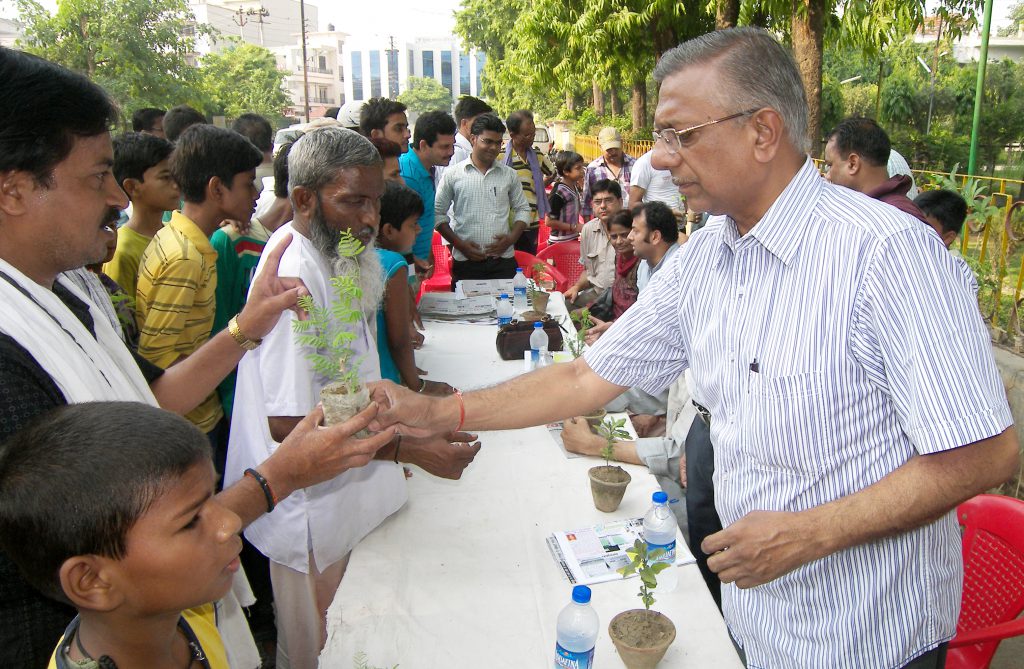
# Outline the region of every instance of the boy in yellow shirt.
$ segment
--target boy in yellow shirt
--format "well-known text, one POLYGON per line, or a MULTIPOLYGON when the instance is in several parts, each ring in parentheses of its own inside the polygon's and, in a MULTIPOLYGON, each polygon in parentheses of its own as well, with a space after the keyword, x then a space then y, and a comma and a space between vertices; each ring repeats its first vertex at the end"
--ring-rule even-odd
POLYGON ((180 191, 170 172, 169 159, 175 147, 163 138, 141 133, 126 133, 114 139, 114 178, 131 200, 131 214, 128 222, 117 230, 117 247, 113 257, 103 265, 102 271, 115 281, 134 302, 141 256, 152 239, 163 226, 163 213, 179 208, 180 191))
POLYGON ((205 437, 197 428, 175 414, 139 403, 105 402, 70 405, 58 408, 8 441, 0 450, 0 544, 33 585, 52 597, 71 603, 79 612, 62 637, 48 665, 52 669, 152 669, 192 667, 228 669, 225 650, 215 624, 213 602, 225 596, 239 567, 241 519, 214 498, 216 478, 205 437))

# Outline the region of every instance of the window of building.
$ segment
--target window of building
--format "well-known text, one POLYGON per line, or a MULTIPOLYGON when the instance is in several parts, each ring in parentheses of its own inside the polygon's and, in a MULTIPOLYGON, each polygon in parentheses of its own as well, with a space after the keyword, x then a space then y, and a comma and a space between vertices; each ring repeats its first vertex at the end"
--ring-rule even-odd
POLYGON ((470 94, 471 79, 470 62, 470 58, 469 54, 461 53, 459 57, 460 80, 459 95, 466 95, 470 94))
POLYGON ((361 52, 354 50, 351 54, 352 64, 351 73, 352 79, 353 101, 360 101, 364 99, 363 92, 363 82, 361 56, 361 52))
POLYGON ((427 78, 434 78, 434 64, 433 51, 422 51, 422 77, 427 78))
POLYGON ((388 71, 387 75, 388 87, 388 98, 395 99, 398 95, 398 55, 399 53, 397 49, 390 49, 386 50, 387 60, 388 71))
POLYGON ((370 55, 371 97, 381 97, 381 64, 380 51, 370 51, 370 55))
POLYGON ((451 92, 453 92, 452 54, 452 51, 441 51, 441 68, 442 84, 451 92))

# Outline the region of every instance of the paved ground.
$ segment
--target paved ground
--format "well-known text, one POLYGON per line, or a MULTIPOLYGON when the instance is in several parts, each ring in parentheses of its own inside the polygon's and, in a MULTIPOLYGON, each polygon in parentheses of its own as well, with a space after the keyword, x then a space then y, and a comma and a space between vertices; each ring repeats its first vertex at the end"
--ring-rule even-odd
POLYGON ((1024 636, 1006 640, 1001 643, 997 652, 990 666, 990 669, 1024 669, 1024 636))

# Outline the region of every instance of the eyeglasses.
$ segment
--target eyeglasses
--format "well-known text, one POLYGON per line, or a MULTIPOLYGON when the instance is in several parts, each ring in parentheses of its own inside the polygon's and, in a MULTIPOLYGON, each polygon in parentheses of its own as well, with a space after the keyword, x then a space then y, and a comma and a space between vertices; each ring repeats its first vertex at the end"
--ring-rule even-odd
POLYGON ((756 108, 732 114, 721 118, 709 121, 681 130, 677 130, 670 128, 652 132, 655 142, 660 139, 664 141, 667 151, 671 154, 677 154, 682 148, 682 144, 690 140, 694 132, 700 129, 720 123, 756 113, 760 108, 756 108))

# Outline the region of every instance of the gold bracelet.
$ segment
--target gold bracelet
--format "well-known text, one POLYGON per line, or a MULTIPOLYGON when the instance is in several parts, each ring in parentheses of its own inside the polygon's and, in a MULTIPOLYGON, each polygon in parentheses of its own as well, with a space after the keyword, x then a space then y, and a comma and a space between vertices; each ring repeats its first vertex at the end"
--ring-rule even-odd
POLYGON ((237 320, 237 316, 230 318, 227 328, 230 335, 240 347, 247 351, 255 350, 262 342, 262 339, 250 339, 241 332, 237 320))

